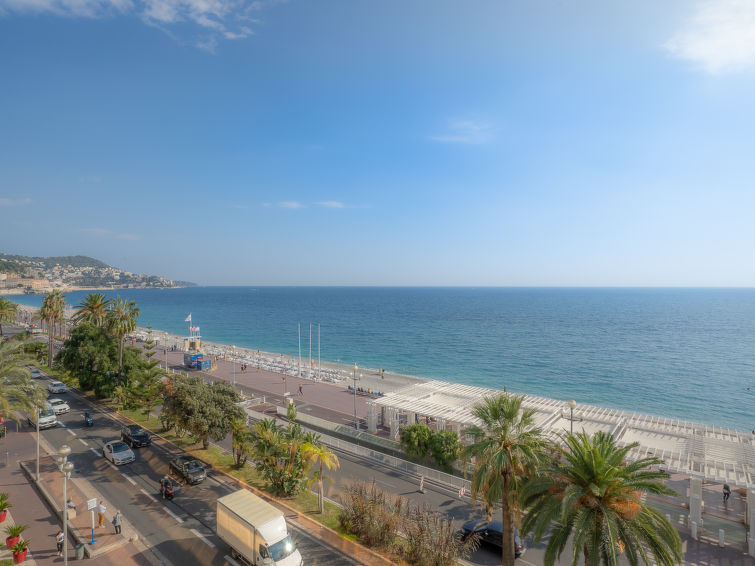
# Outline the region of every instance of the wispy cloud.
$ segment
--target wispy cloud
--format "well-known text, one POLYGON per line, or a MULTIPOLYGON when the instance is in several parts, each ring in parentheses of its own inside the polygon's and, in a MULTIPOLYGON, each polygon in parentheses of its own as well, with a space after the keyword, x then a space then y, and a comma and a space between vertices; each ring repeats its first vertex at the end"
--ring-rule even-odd
POLYGON ((130 240, 132 241, 142 239, 138 235, 126 233, 117 233, 107 229, 101 228, 82 228, 78 231, 92 236, 102 238, 108 238, 124 240, 130 240))
POLYGON ((292 209, 301 209, 307 207, 303 203, 296 201, 283 201, 278 203, 279 208, 292 209))
POLYGON ((751 0, 714 0, 699 3, 683 28, 679 30, 664 44, 664 48, 674 56, 697 64, 707 73, 715 75, 746 70, 755 68, 755 3, 751 0))
POLYGON ((327 208, 340 209, 346 208, 346 206, 343 202, 337 201, 322 201, 314 203, 319 206, 327 208))
POLYGON ((33 202, 31 198, 12 199, 10 198, 0 198, 0 206, 10 207, 13 206, 22 206, 31 204, 33 202))
POLYGON ((430 136, 431 140, 436 142, 447 143, 470 144, 477 145, 488 143, 494 139, 494 133, 491 123, 473 120, 453 120, 450 121, 446 132, 438 135, 430 136))
POLYGON ((251 26, 260 21, 253 15, 261 10, 286 0, 251 1, 247 0, 0 0, 0 14, 34 14, 47 13, 63 17, 92 19, 109 18, 127 14, 135 14, 146 23, 164 31, 178 39, 187 33, 195 38, 191 40, 196 47, 214 52, 220 40, 240 40, 255 34, 251 26), (179 33, 173 32, 181 28, 179 33))

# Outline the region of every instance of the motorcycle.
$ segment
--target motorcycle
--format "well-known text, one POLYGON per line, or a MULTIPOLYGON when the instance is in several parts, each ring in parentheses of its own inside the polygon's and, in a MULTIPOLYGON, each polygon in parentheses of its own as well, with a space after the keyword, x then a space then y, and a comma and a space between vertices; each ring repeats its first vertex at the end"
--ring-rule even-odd
POLYGON ((166 476, 166 477, 160 480, 160 493, 162 498, 167 500, 172 501, 174 497, 176 492, 180 486, 180 484, 170 477, 166 476))
POLYGON ((94 423, 93 417, 87 412, 85 412, 84 415, 84 422, 85 426, 90 427, 92 427, 94 423))

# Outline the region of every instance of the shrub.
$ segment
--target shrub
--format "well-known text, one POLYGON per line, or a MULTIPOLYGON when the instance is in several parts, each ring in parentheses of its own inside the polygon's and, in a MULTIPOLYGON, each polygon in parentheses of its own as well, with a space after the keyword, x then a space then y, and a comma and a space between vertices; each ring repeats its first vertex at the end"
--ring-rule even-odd
POLYGON ((405 559, 411 564, 426 566, 455 566, 459 560, 467 557, 477 548, 479 541, 478 536, 473 536, 463 539, 457 535, 452 519, 434 511, 425 504, 408 507, 403 517, 402 528, 407 540, 403 553, 405 559))
POLYGON ((341 499, 343 507, 339 514, 339 524, 348 533, 356 535, 359 541, 369 547, 376 547, 392 551, 396 536, 401 525, 402 510, 405 506, 404 500, 399 496, 391 503, 385 493, 373 483, 355 482, 347 487, 341 499))

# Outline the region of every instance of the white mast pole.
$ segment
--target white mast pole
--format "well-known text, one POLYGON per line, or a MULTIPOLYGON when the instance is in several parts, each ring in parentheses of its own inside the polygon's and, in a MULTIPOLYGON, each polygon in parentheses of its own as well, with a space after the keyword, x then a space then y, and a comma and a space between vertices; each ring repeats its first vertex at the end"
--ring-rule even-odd
POLYGON ((299 348, 298 369, 298 373, 297 377, 301 377, 301 336, 300 321, 298 324, 298 340, 299 348))
POLYGON ((318 374, 317 376, 319 381, 321 377, 321 368, 320 347, 320 325, 318 322, 318 374))
POLYGON ((309 365, 307 375, 309 377, 311 376, 312 366, 312 324, 310 321, 309 343, 309 365))

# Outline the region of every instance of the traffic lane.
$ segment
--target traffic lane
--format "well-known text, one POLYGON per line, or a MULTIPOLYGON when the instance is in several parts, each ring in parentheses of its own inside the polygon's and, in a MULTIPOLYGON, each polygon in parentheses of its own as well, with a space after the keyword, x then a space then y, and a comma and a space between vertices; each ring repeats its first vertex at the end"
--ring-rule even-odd
MULTIPOLYGON (((165 502, 165 507, 184 521, 183 527, 195 530, 221 550, 218 555, 223 555, 224 544, 215 536, 215 506, 217 498, 237 489, 236 485, 228 483, 222 475, 218 479, 210 472, 208 479, 196 486, 181 486, 172 502, 165 502)), ((104 470, 115 467, 100 454, 104 443, 120 437, 120 426, 111 416, 104 413, 97 413, 94 427, 85 427, 74 413, 74 406, 79 413, 86 409, 95 410, 91 403, 75 394, 70 394, 72 412, 61 416, 61 422, 67 426, 49 430, 58 442, 63 441, 74 431, 79 438, 86 434, 84 439, 90 445, 82 448, 75 443, 71 445, 75 453, 82 455, 83 462, 93 458, 101 462, 104 470)), ((126 475, 149 494, 159 494, 159 478, 166 474, 172 453, 158 439, 152 446, 135 449, 135 462, 120 467, 117 471, 121 476, 126 475)), ((291 525, 292 537, 308 564, 323 565, 333 564, 346 566, 355 564, 352 560, 307 534, 304 530, 291 525)), ((106 499, 110 499, 109 486, 119 483, 119 478, 115 476, 107 478, 97 485, 106 499)), ((123 486, 113 492, 112 503, 120 500, 116 497, 123 486)), ((137 530, 145 529, 142 523, 132 520, 137 530)), ((158 548, 170 545, 170 541, 157 542, 158 548)), ((137 505, 144 502, 137 496, 135 501, 137 505)), ((149 540, 153 544, 154 534, 149 534, 149 540)), ((125 507, 132 502, 124 501, 121 505, 125 507)), ((134 510, 129 509, 129 516, 133 517, 134 510)), ((147 527, 153 524, 148 521, 147 527)))

